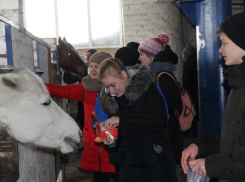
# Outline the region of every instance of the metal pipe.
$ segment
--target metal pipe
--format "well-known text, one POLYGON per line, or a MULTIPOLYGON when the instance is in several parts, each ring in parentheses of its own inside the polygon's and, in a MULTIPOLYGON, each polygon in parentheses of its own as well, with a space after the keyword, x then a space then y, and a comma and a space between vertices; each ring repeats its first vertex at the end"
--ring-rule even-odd
POLYGON ((245 11, 245 0, 243 0, 243 3, 232 3, 232 5, 236 6, 237 5, 242 6, 242 11, 245 11))

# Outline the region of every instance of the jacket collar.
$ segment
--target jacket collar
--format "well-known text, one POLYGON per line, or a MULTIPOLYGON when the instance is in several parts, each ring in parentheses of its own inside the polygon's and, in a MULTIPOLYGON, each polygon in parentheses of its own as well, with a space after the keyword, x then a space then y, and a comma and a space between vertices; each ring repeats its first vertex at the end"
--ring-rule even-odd
POLYGON ((223 75, 226 77, 231 88, 236 89, 240 88, 243 82, 245 82, 245 56, 242 57, 243 61, 242 63, 238 65, 230 66, 224 70, 223 75))
MULTIPOLYGON (((131 80, 130 84, 127 87, 124 94, 126 99, 130 103, 134 102, 140 98, 149 88, 151 84, 156 82, 156 77, 155 73, 151 70, 149 66, 148 66, 140 64, 137 65, 128 69, 127 70, 129 77, 131 80)), ((107 99, 106 104, 110 114, 114 114, 117 112, 118 108, 118 104, 113 96, 109 95, 107 99)), ((101 94, 103 96, 105 93, 104 88, 103 86, 101 94)))

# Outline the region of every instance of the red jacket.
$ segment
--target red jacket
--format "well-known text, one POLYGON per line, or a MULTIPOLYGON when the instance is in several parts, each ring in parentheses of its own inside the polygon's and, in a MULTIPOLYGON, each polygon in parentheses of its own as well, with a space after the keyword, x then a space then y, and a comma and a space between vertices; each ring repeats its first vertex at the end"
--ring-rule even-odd
POLYGON ((91 118, 91 114, 94 108, 96 103, 96 99, 99 93, 100 92, 92 92, 87 90, 83 87, 82 83, 79 84, 62 86, 58 85, 50 84, 46 84, 47 88, 49 91, 51 96, 54 96, 71 100, 79 101, 83 102, 84 106, 84 124, 83 133, 84 145, 84 149, 82 153, 81 168, 83 170, 101 172, 106 172, 115 173, 115 169, 113 164, 109 163, 109 152, 105 149, 103 144, 97 144, 94 140, 96 136, 94 131, 92 127, 91 118))

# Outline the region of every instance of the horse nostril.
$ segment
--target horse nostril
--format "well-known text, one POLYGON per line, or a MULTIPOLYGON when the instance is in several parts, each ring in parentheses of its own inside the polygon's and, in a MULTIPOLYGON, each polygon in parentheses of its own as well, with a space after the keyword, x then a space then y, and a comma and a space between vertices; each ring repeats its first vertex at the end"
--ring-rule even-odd
POLYGON ((80 143, 78 143, 78 148, 82 148, 84 146, 84 142, 81 138, 80 143))
POLYGON ((80 139, 84 138, 83 137, 81 129, 79 132, 80 139))
POLYGON ((66 136, 65 141, 69 143, 72 142, 72 139, 68 137, 67 138, 66 136))
POLYGON ((67 137, 64 139, 66 143, 67 142, 74 150, 77 150, 77 148, 82 148, 83 147, 83 143, 84 143, 81 137, 79 142, 75 142, 74 140, 71 139, 73 138, 67 137))

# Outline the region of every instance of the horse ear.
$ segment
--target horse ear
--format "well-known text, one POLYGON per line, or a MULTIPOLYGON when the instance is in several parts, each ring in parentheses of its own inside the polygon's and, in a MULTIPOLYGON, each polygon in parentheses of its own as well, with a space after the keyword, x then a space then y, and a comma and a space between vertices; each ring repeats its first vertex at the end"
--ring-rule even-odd
POLYGON ((2 79, 3 83, 7 86, 11 88, 12 88, 16 89, 18 86, 18 79, 14 78, 12 78, 9 76, 4 76, 2 79))
POLYGON ((65 47, 65 44, 62 40, 60 36, 58 40, 59 45, 61 48, 65 47))
POLYGON ((60 35, 58 39, 58 43, 60 46, 63 42, 61 38, 61 36, 60 35))
POLYGON ((66 37, 65 39, 65 35, 63 38, 64 39, 62 40, 67 42, 66 37))

